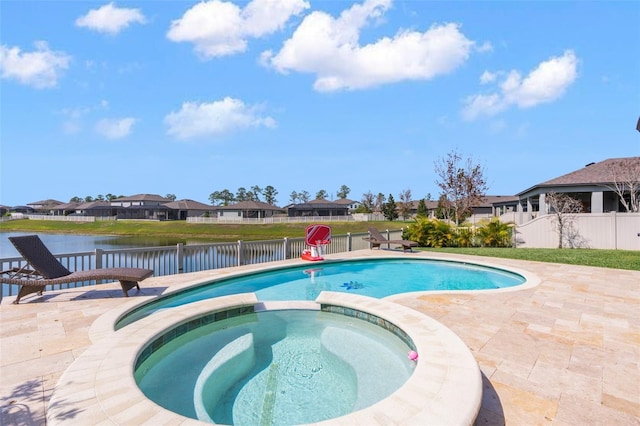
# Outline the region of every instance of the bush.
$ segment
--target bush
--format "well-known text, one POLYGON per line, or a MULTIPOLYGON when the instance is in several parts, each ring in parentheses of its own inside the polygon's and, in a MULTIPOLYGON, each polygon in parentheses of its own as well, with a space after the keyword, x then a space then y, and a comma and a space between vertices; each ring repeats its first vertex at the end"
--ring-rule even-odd
POLYGON ((484 222, 477 228, 465 226, 456 227, 448 222, 443 220, 424 218, 418 218, 416 222, 408 226, 403 235, 404 239, 415 241, 422 247, 431 247, 435 248, 450 247, 472 247, 476 246, 489 247, 511 247, 512 237, 512 228, 510 224, 500 222, 498 218, 493 219, 484 222))
POLYGON ((423 218, 418 218, 416 222, 408 226, 405 238, 417 242, 420 246, 427 247, 433 247, 437 248, 444 247, 450 247, 454 246, 454 233, 451 225, 446 222, 435 219, 423 218))
POLYGON ((498 218, 494 218, 489 221, 483 223, 476 231, 476 236, 479 243, 482 247, 511 247, 512 243, 512 229, 511 224, 501 222, 498 218))
POLYGON ((471 247, 475 245, 474 243, 475 237, 473 230, 469 227, 459 227, 456 229, 455 240, 455 247, 471 247))

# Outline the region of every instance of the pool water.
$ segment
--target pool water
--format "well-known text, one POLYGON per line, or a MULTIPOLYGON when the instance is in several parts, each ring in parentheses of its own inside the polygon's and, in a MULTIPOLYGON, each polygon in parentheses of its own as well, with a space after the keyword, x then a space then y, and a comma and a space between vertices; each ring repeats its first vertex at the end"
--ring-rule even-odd
POLYGON ((261 301, 284 300, 315 300, 321 291, 348 292, 376 298, 381 298, 401 293, 419 291, 441 291, 494 289, 515 286, 524 283, 525 279, 520 275, 495 268, 450 261, 408 259, 370 259, 364 260, 326 262, 266 271, 208 283, 149 303, 128 314, 117 323, 117 329, 159 310, 182 305, 205 299, 240 293, 254 292, 261 301))
POLYGON ((316 422, 341 416, 369 406, 387 397, 405 383, 415 368, 415 363, 406 357, 410 347, 395 334, 364 320, 327 312, 307 310, 264 311, 215 322, 183 334, 155 351, 135 369, 136 382, 147 397, 165 408, 188 417, 214 423, 241 425, 286 425, 316 422))

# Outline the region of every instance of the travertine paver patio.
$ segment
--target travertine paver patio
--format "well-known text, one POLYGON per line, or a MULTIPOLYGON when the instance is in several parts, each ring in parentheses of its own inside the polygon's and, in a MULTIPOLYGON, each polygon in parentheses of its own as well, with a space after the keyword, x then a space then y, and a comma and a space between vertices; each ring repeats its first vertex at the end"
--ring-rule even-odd
MULTIPOLYGON (((535 288, 499 293, 406 294, 393 297, 394 301, 430 315, 454 331, 474 353, 484 375, 484 397, 476 424, 640 425, 640 272, 521 261, 425 253, 398 254, 402 256, 415 257, 423 256, 480 262, 517 268, 537 275, 541 282, 535 288)), ((44 298, 26 298, 23 304, 13 306, 6 298, 0 306, 0 425, 45 425, 47 402, 58 379, 69 365, 92 344, 89 334, 90 325, 104 313, 122 304, 124 300, 118 284, 108 284, 95 287, 46 293, 44 298)), ((144 282, 143 291, 135 298, 149 298, 179 284, 225 273, 221 270, 177 276, 151 278, 144 282)), ((389 255, 387 251, 368 250, 329 256, 333 258, 389 255)), ((74 406, 64 416, 73 425, 74 406)), ((255 269, 259 265, 241 268, 255 269)))

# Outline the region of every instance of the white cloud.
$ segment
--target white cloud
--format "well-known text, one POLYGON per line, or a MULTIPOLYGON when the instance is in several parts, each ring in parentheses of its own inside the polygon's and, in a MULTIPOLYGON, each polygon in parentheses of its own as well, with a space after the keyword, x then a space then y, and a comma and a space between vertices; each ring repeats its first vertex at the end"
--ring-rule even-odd
MULTIPOLYGON (((481 115, 494 115, 512 106, 516 106, 522 109, 536 106, 542 103, 552 102, 562 96, 577 77, 578 59, 573 51, 567 49, 561 57, 553 57, 546 61, 542 62, 524 78, 517 70, 510 71, 499 85, 499 93, 470 95, 465 101, 465 106, 462 113, 466 119, 472 120, 481 115)), ((486 79, 486 70, 480 80, 486 79)))
POLYGON ((493 51, 493 45, 489 42, 487 41, 480 45, 478 45, 476 46, 476 50, 481 53, 484 53, 493 51))
POLYGON ((17 47, 10 48, 4 45, 0 46, 0 74, 2 78, 13 79, 23 84, 35 87, 39 89, 46 88, 55 87, 62 72, 68 68, 71 58, 65 53, 50 50, 46 42, 42 41, 35 42, 36 50, 31 52, 21 52, 21 49, 17 47))
POLYGON ((260 107, 256 106, 247 106, 241 100, 227 97, 221 100, 208 103, 185 102, 179 111, 169 113, 164 120, 169 127, 168 134, 181 140, 205 136, 215 136, 251 127, 263 127, 272 128, 276 126, 275 120, 270 117, 263 117, 259 115, 260 107))
POLYGON ((494 82, 497 78, 497 74, 485 70, 481 76, 480 79, 480 83, 482 84, 486 84, 494 82))
POLYGON ((314 86, 315 90, 325 92, 346 89, 351 90, 362 89, 405 80, 428 80, 454 70, 466 61, 474 43, 465 37, 457 24, 435 25, 425 32, 402 30, 392 37, 384 37, 371 44, 359 45, 360 32, 370 21, 380 19, 391 4, 391 0, 367 0, 342 12, 336 19, 326 13, 317 11, 308 15, 277 54, 267 51, 262 54, 262 62, 282 73, 292 71, 312 73, 317 76, 314 86))
POLYGON ((309 3, 303 0, 253 0, 242 9, 232 3, 218 0, 212 0, 205 2, 200 2, 185 12, 181 18, 172 22, 166 37, 175 42, 190 42, 194 44, 196 52, 204 59, 229 55, 245 51, 247 46, 247 41, 249 37, 257 38, 270 34, 282 29, 288 20, 309 8, 309 3))
POLYGON ((109 139, 120 139, 127 136, 131 133, 133 126, 137 120, 129 117, 128 118, 114 119, 102 119, 97 122, 95 129, 97 133, 109 139))
POLYGON ((142 24, 146 23, 146 19, 139 9, 127 8, 117 8, 113 2, 96 9, 92 9, 85 15, 78 18, 75 23, 79 27, 83 27, 103 33, 112 34, 116 34, 133 23, 138 23, 142 24))

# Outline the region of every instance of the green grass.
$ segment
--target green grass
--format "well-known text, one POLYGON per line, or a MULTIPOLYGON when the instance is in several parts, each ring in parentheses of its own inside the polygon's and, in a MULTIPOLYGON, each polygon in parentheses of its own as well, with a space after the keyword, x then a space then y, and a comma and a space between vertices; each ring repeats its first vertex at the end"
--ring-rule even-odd
MULTIPOLYGON (((240 240, 251 241, 288 238, 304 237, 306 227, 311 223, 263 224, 194 224, 178 221, 151 222, 147 221, 101 221, 82 223, 59 221, 45 221, 24 219, 5 222, 0 223, 0 232, 8 232, 61 233, 91 235, 143 235, 159 237, 202 239, 211 242, 227 242, 240 240)), ((387 229, 398 230, 409 223, 397 222, 328 222, 333 234, 338 235, 353 233, 367 232, 367 228, 373 226, 381 230, 387 229)))
POLYGON ((528 248, 441 248, 437 249, 425 248, 419 250, 444 252, 448 253, 514 259, 588 266, 631 270, 640 270, 640 251, 620 250, 586 249, 550 249, 528 248))
MULTIPOLYGON (((77 223, 58 221, 17 220, 0 223, 0 232, 16 231, 21 232, 82 234, 89 235, 134 235, 162 237, 200 239, 212 242, 225 242, 241 240, 250 241, 303 237, 308 223, 273 224, 265 225, 213 224, 191 224, 181 221, 154 222, 138 221, 103 221, 84 223, 77 223)), ((421 250, 431 250, 441 252, 547 262, 632 270, 640 270, 640 251, 582 249, 543 249, 521 248, 453 248, 431 249, 422 248, 421 250)), ((381 230, 387 229, 398 230, 409 223, 397 222, 328 222, 334 235, 366 232, 368 227, 373 226, 381 230)))

